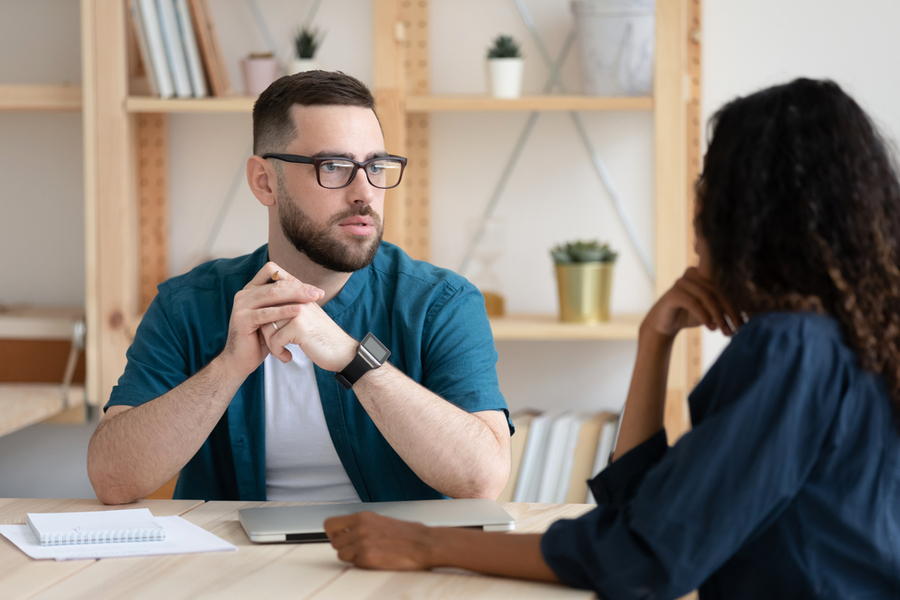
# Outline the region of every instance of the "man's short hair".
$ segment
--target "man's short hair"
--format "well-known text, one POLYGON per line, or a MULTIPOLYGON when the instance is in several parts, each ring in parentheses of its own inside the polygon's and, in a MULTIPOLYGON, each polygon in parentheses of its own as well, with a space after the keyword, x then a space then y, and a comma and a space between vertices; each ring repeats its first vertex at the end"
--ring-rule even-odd
POLYGON ((367 87, 357 79, 341 72, 314 70, 281 77, 270 85, 260 96, 254 105, 253 114, 253 153, 259 155, 269 152, 282 152, 297 134, 291 112, 291 107, 296 104, 305 106, 324 105, 355 106, 374 110, 375 103, 373 95, 367 87))

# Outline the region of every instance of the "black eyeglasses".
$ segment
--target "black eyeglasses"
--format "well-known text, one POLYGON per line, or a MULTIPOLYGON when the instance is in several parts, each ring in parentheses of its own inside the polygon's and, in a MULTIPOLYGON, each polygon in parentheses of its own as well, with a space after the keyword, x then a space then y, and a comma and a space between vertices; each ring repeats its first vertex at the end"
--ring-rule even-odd
POLYGON ((377 157, 361 162, 341 157, 328 157, 314 158, 290 154, 267 153, 262 156, 263 159, 276 159, 291 163, 312 164, 316 171, 317 180, 320 186, 327 189, 339 189, 350 185, 359 169, 363 169, 370 184, 374 187, 382 189, 390 189, 399 185, 407 162, 407 158, 391 155, 383 157, 377 157))

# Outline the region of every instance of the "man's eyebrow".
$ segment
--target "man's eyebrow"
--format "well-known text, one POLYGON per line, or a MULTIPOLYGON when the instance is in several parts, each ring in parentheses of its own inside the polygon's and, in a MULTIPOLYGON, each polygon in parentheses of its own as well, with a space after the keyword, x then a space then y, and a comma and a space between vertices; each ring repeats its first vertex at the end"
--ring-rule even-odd
MULTIPOLYGON (((310 158, 345 158, 351 160, 356 160, 353 154, 346 152, 325 150, 310 155, 310 158)), ((385 158, 390 155, 385 151, 372 151, 360 162, 374 158, 385 158)))

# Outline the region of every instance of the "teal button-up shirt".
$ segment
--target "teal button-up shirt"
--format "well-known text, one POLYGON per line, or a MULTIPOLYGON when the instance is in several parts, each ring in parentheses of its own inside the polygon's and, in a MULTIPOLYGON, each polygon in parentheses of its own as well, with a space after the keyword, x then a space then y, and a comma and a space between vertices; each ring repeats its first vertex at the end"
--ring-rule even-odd
MULTIPOLYGON (((410 258, 396 246, 383 242, 372 264, 352 274, 342 291, 324 306, 326 314, 358 341, 370 331, 392 351, 389 361, 416 382, 468 412, 508 409, 498 387, 496 372, 497 356, 481 293, 460 275, 410 258)), ((127 365, 105 408, 115 405, 137 406, 159 397, 188 379, 217 356, 225 345, 234 296, 263 267, 268 257, 267 245, 247 256, 204 263, 186 274, 165 281, 141 322, 127 356, 127 365)), ((266 500, 264 378, 262 365, 245 380, 205 443, 181 471, 174 497, 213 500, 266 500)), ((330 372, 314 367, 328 431, 348 475, 362 501, 442 498, 441 494, 421 481, 389 445, 352 392, 343 389, 330 372)), ((297 423, 297 435, 302 435, 304 423, 297 423)))

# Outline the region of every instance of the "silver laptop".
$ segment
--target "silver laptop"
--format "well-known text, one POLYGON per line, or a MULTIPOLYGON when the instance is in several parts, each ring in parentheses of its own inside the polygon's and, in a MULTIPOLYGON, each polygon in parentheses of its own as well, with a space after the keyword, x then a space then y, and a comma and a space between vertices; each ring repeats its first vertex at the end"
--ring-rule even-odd
POLYGON ((515 529, 515 520, 494 501, 487 499, 446 499, 434 500, 307 505, 297 506, 277 506, 240 509, 238 513, 240 521, 251 541, 263 543, 284 542, 315 542, 328 541, 323 526, 325 519, 334 516, 345 515, 363 511, 371 511, 381 515, 431 526, 446 526, 480 528, 486 531, 507 531, 515 529))

